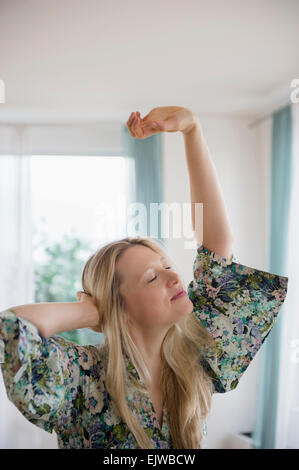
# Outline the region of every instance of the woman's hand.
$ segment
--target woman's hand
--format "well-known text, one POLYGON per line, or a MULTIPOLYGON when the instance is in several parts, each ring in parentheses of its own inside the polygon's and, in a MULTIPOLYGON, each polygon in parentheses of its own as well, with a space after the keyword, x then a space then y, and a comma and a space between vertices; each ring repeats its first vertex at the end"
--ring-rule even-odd
POLYGON ((79 290, 76 294, 78 301, 83 304, 82 314, 85 315, 88 323, 86 327, 92 330, 98 332, 103 332, 103 328, 100 321, 99 312, 96 303, 95 299, 91 296, 79 290))
POLYGON ((156 134, 163 132, 175 132, 180 131, 185 134, 188 134, 198 122, 197 116, 191 111, 186 108, 174 106, 169 106, 167 107, 158 107, 153 109, 142 119, 139 112, 131 113, 127 125, 131 136, 135 138, 144 139, 156 134))

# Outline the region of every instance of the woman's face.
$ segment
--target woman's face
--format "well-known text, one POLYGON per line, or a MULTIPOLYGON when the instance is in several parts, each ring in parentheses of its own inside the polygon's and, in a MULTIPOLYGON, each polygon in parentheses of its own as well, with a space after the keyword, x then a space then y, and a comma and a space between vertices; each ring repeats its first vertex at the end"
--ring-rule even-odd
POLYGON ((178 274, 168 265, 166 259, 161 259, 160 255, 149 248, 142 245, 136 245, 127 249, 119 258, 116 264, 116 269, 122 280, 120 289, 125 301, 126 312, 131 322, 145 328, 154 327, 158 328, 171 326, 193 311, 193 305, 187 294, 175 300, 170 300, 180 288, 184 288, 178 274))

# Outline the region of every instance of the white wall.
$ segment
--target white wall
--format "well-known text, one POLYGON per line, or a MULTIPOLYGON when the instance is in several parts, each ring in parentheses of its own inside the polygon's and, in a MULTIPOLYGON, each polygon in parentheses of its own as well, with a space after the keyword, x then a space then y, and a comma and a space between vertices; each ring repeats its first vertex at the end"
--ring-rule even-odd
POLYGON ((0 423, 0 449, 57 449, 57 437, 55 431, 51 434, 28 421, 21 413, 12 402, 8 400, 1 370, 0 371, 0 398, 1 396, 0 411, 2 407, 0 423))
MULTIPOLYGON (((267 218, 269 179, 270 135, 271 123, 269 119, 255 128, 248 128, 249 119, 203 116, 199 115, 204 133, 219 177, 234 234, 234 253, 242 264, 266 271, 268 239, 267 218)), ((242 377, 236 390, 223 394, 217 394, 213 396, 211 412, 208 421, 208 448, 224 448, 229 445, 230 433, 253 431, 257 394, 257 384, 261 350, 259 351, 242 377)), ((164 138, 164 201, 170 203, 176 201, 181 203, 190 201, 189 177, 185 158, 184 139, 180 133, 165 133, 164 138)), ((192 267, 196 250, 184 250, 184 239, 170 239, 167 245, 169 254, 180 269, 183 279, 187 286, 192 278, 192 267)))

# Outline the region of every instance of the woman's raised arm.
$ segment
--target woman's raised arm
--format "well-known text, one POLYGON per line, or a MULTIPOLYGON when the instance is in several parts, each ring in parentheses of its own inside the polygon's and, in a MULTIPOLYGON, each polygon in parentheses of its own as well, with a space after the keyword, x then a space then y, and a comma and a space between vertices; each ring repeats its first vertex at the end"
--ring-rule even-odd
POLYGON ((187 164, 190 181, 191 202, 192 210, 192 223, 196 238, 198 243, 213 251, 223 257, 230 258, 232 254, 233 233, 229 221, 222 192, 214 163, 212 160, 208 146, 203 134, 198 117, 193 114, 194 124, 192 128, 186 132, 182 131, 185 147, 187 164), (202 241, 200 238, 200 227, 195 227, 195 210, 194 203, 203 203, 203 232, 202 241))
POLYGON ((230 258, 232 254, 233 233, 229 222, 224 200, 215 167, 201 128, 198 116, 189 109, 177 106, 155 107, 142 119, 139 112, 131 113, 127 125, 131 136, 142 140, 156 134, 163 132, 175 132, 180 131, 184 136, 187 163, 190 180, 191 201, 193 230, 198 243, 225 258, 230 258), (203 239, 201 239, 200 227, 196 226, 194 203, 203 203, 203 239))

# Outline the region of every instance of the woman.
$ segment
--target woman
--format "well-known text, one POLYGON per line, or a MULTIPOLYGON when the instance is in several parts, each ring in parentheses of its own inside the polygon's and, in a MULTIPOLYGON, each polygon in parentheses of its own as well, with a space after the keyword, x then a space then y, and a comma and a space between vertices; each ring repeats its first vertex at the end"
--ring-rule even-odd
POLYGON ((233 390, 273 326, 286 295, 288 278, 248 267, 238 263, 232 252, 232 236, 217 176, 197 116, 188 109, 177 107, 154 108, 143 120, 138 113, 132 113, 127 123, 132 138, 143 139, 160 132, 183 132, 191 189, 192 221, 198 244, 193 270, 194 275, 187 291, 164 250, 151 238, 129 237, 104 245, 88 259, 82 274, 83 292, 77 294, 78 302, 33 304, 13 307, 0 314, 0 361, 8 397, 28 420, 49 432, 56 430, 59 448, 166 448, 195 449, 202 448, 212 394, 233 390), (85 327, 104 332, 104 344, 81 346, 56 335, 60 332, 85 327), (198 238, 194 212, 194 202, 204 202, 203 241, 198 238))

